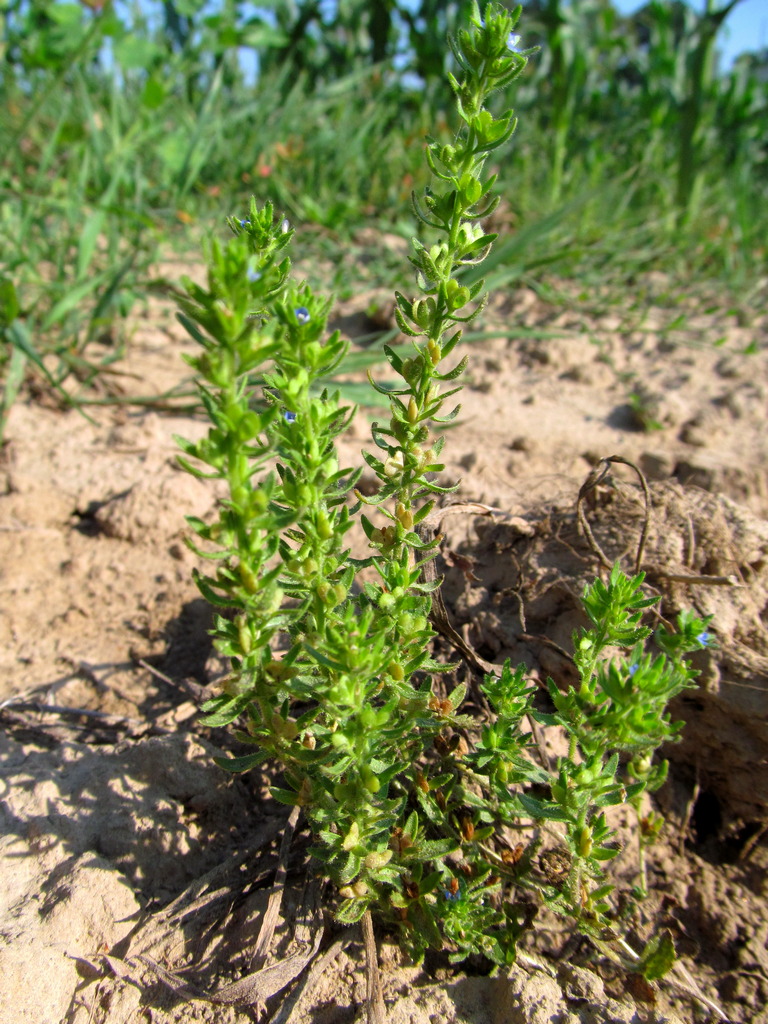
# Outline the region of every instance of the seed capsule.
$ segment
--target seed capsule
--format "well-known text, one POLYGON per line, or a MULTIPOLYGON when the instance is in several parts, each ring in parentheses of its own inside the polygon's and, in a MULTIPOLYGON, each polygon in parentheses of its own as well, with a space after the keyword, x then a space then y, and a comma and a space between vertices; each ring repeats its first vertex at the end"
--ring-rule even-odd
POLYGON ((413 515, 402 503, 398 503, 395 514, 401 525, 407 530, 411 530, 413 526, 413 515))
POLYGON ((239 566, 239 573, 243 586, 247 593, 251 594, 255 594, 259 588, 259 582, 257 577, 246 563, 241 562, 239 566))
POLYGON ((325 512, 321 510, 317 515, 317 533, 321 540, 329 540, 333 535, 333 529, 325 512))
POLYGON ((593 846, 593 841, 591 831, 587 826, 583 826, 580 833, 579 842, 579 851, 582 857, 587 857, 591 854, 593 846))
POLYGON ((239 615, 236 620, 237 624, 238 636, 241 650, 246 655, 250 653, 252 649, 252 636, 246 620, 245 616, 239 615))
POLYGON ((387 864, 391 859, 394 851, 390 850, 369 853, 364 860, 365 867, 370 870, 374 870, 387 864))

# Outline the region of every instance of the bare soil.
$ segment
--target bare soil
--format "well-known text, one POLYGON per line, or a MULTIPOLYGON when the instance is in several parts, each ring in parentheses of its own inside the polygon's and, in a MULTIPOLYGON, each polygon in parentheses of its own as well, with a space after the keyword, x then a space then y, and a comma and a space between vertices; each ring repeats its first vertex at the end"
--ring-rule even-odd
MULTIPOLYGON (((173 436, 197 437, 207 428, 199 413, 150 405, 89 405, 86 417, 36 394, 12 408, 0 473, 0 1019, 8 1024, 110 1024, 251 1021, 264 1003, 272 1020, 297 1024, 344 1024, 365 1015, 365 979, 360 935, 328 927, 318 883, 305 885, 306 837, 295 836, 283 912, 269 960, 253 956, 289 809, 270 801, 266 774, 230 778, 211 760, 227 737, 201 727, 196 707, 225 670, 206 637, 211 615, 190 578, 197 559, 184 544, 185 515, 207 515, 217 491, 178 470, 173 436), (240 983, 258 968, 291 962, 297 981, 282 991, 240 983)), ((484 321, 499 334, 465 349, 471 360, 459 420, 447 437, 445 481, 462 480, 458 498, 494 506, 491 518, 453 517, 441 551, 446 606, 464 639, 487 661, 525 663, 533 680, 570 681, 569 644, 584 583, 616 557, 633 566, 648 517, 640 561, 666 620, 686 606, 713 615, 718 647, 699 656, 700 685, 674 709, 687 723, 682 742, 668 750, 672 777, 657 801, 668 821, 651 863, 652 893, 636 925, 642 938, 668 928, 696 988, 735 1022, 768 1024, 768 436, 768 318, 743 310, 725 311, 706 294, 672 305, 665 278, 652 274, 625 303, 569 298, 564 285, 553 302, 526 288, 496 298, 484 321), (576 521, 577 494, 595 470, 582 506, 592 537, 576 521), (634 465, 650 484, 647 503, 634 465)), ((642 988, 553 923, 543 922, 509 976, 489 977, 477 964, 458 969, 437 955, 416 969, 385 938, 381 949, 384 995, 391 1024, 516 1024, 714 1020, 713 1012, 673 985, 642 988)), ((153 300, 135 324, 126 359, 108 382, 125 397, 163 394, 187 375, 181 355, 193 350, 167 304, 153 300)), ((369 330, 370 295, 340 305, 337 323, 352 336, 369 330)), ((342 464, 357 465, 369 439, 369 419, 359 411, 343 445, 342 464)))

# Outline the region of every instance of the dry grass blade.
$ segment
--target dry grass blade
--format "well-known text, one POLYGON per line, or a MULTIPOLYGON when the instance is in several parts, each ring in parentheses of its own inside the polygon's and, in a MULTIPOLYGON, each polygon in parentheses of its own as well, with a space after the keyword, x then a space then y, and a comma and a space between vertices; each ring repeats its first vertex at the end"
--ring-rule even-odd
POLYGON ((319 948, 324 931, 322 913, 319 907, 319 894, 317 884, 312 884, 305 895, 302 910, 306 919, 296 933, 297 945, 303 947, 274 964, 252 972, 242 978, 215 991, 209 991, 193 984, 178 974, 167 969, 146 953, 141 953, 135 958, 124 960, 111 956, 105 960, 113 972, 120 977, 139 983, 133 976, 134 965, 139 963, 148 969, 179 998, 187 1000, 196 999, 219 1005, 252 1006, 260 1013, 265 1007, 266 1001, 279 993, 294 981, 315 957, 319 948))
POLYGON ((301 813, 301 808, 297 805, 292 809, 285 827, 279 853, 279 860, 272 892, 269 897, 267 909, 265 913, 251 960, 251 965, 254 970, 262 968, 267 960, 278 920, 283 897, 288 855, 293 835, 301 813))
POLYGON ((362 928, 366 959, 366 990, 367 1024, 386 1024, 386 1010, 383 997, 378 961, 378 952, 373 927, 371 914, 368 909, 362 917, 362 928))
POLYGON ((326 970, 336 959, 352 938, 348 936, 334 942, 325 953, 314 962, 308 972, 301 978, 292 992, 285 1000, 283 1004, 272 1019, 271 1024, 289 1024, 299 1010, 302 1003, 311 993, 315 986, 326 970))
MULTIPOLYGON (((223 900, 231 901, 235 893, 243 887, 241 868, 246 861, 252 860, 257 852, 270 844, 284 826, 279 819, 266 821, 259 836, 255 838, 246 850, 241 850, 224 863, 218 865, 192 883, 168 905, 160 911, 144 918, 118 945, 113 952, 120 956, 125 956, 131 947, 138 948, 138 955, 146 954, 164 944, 172 933, 184 919, 197 915, 223 900)), ((248 875, 248 883, 253 882, 253 876, 248 875)))

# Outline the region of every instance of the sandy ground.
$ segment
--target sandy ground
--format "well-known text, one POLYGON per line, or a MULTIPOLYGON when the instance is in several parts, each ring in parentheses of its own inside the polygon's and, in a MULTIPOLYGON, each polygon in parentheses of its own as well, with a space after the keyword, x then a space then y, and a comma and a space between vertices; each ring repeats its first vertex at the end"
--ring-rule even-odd
MULTIPOLYGON (((190 579, 196 560, 183 543, 186 514, 207 515, 216 491, 177 469, 173 436, 197 437, 206 427, 199 415, 150 407, 90 406, 89 417, 28 395, 12 409, 0 471, 0 858, 0 1018, 7 1024, 254 1021, 254 1009, 209 998, 254 969, 252 951, 271 884, 287 809, 269 801, 261 774, 231 779, 211 762, 220 738, 199 726, 196 709, 201 693, 224 670, 205 636, 210 614, 190 579), (163 982, 162 969, 185 975, 187 990, 163 982)), ((668 927, 699 989, 735 1022, 768 1022, 768 845, 768 497, 768 318, 742 309, 727 311, 702 294, 671 308, 662 276, 650 276, 624 304, 569 301, 547 302, 529 288, 495 297, 484 323, 499 334, 466 349, 471 359, 460 417, 445 446, 446 480, 462 480, 459 496, 501 509, 494 523, 468 518, 451 527, 443 550, 447 605, 464 637, 489 661, 524 660, 534 678, 568 679, 568 662, 548 641, 567 648, 581 588, 599 564, 575 524, 575 495, 598 459, 618 455, 642 468, 650 484, 653 512, 643 565, 668 614, 688 605, 714 615, 719 648, 701 657, 701 686, 678 709, 689 723, 660 802, 669 820, 653 861, 645 933, 668 927), (504 336, 524 326, 529 337, 504 336), (710 580, 687 585, 681 575, 710 580)), ((521 964, 505 978, 466 973, 437 958, 422 969, 409 967, 387 941, 381 953, 386 1003, 392 1024, 495 1024, 716 1019, 670 985, 641 992, 616 970, 592 963, 587 945, 550 931, 531 942, 527 953, 550 963, 550 974, 521 964)), ((274 1021, 351 1022, 363 1013, 365 985, 359 936, 349 929, 312 983, 266 1002, 274 1021)), ((160 394, 187 376, 181 353, 192 350, 169 305, 153 300, 137 322, 116 382, 127 395, 160 394)), ((596 538, 609 558, 635 554, 644 508, 634 471, 620 464, 594 494, 589 510, 596 538)), ((291 928, 279 929, 275 960, 311 949, 323 937, 297 869, 287 892, 291 928)), ((342 447, 342 464, 358 466, 370 427, 359 412, 342 447)), ((366 330, 370 296, 340 306, 338 325, 353 334, 366 330)))

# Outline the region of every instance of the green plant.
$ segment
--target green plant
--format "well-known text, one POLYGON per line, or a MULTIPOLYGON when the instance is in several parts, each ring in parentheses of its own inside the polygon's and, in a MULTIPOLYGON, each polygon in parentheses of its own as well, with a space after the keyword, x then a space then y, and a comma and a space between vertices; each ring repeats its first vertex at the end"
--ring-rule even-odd
MULTIPOLYGON (((420 296, 412 300, 397 292, 397 321, 413 342, 409 357, 385 349, 397 386, 372 385, 390 404, 390 419, 372 426, 376 453, 362 455, 380 483, 376 496, 364 498, 354 487, 361 471, 340 468, 334 444, 353 412, 318 383, 336 370, 347 348, 337 332, 325 338, 330 302, 290 276, 291 225, 252 199, 247 216, 228 221, 234 237, 207 247, 208 281, 204 287, 187 280, 180 318, 202 350, 190 358, 212 426, 200 442, 180 441, 182 465, 195 475, 222 480, 228 492, 214 521, 188 520, 198 538, 193 546, 216 567, 196 578, 202 594, 220 610, 212 633, 232 666, 219 694, 204 706, 208 726, 236 726, 235 736, 253 750, 218 762, 235 773, 272 760, 282 767, 284 780, 271 791, 278 800, 303 807, 314 836, 313 854, 337 888, 336 919, 349 924, 372 912, 396 929, 414 957, 446 944, 456 961, 478 952, 499 964, 510 963, 528 912, 517 897, 528 890, 647 978, 663 975, 674 957, 669 942, 655 936, 640 954, 619 943, 604 865, 619 851, 602 809, 629 801, 634 806, 665 777, 652 753, 680 729, 666 717, 666 702, 695 676, 683 658, 709 642, 705 621, 682 616, 677 633, 656 631, 661 654, 654 659, 641 648, 650 631, 639 619, 652 600, 641 595, 642 574, 630 579, 615 567, 606 585, 598 581, 583 596, 592 627, 574 637, 580 685, 563 694, 550 684, 553 713, 537 711, 523 671, 506 665, 481 686, 492 713, 482 723, 461 712, 465 685, 446 693, 437 680, 448 669, 430 654, 432 595, 440 584, 429 571, 437 543, 427 527, 436 498, 455 489, 437 484, 443 438, 432 435, 433 425, 452 420, 459 408, 442 415, 467 359, 445 369, 444 362, 484 303, 483 281, 463 286, 456 275, 482 262, 495 238, 478 223, 496 206, 495 176, 485 171, 486 158, 511 137, 516 124, 510 110, 494 118, 484 104, 490 92, 517 79, 527 62, 513 31, 521 11, 474 4, 470 23, 451 44, 462 79, 450 78, 463 128, 449 145, 429 139, 426 156, 436 182, 415 205, 416 214, 438 240, 412 243, 420 296), (571 744, 553 770, 535 760, 525 718, 564 728, 571 744), (344 540, 357 516, 373 553, 363 561, 352 558, 344 540), (509 824, 531 833, 516 853, 500 837, 509 824), (377 524, 360 511, 363 502, 377 510, 377 524)), ((643 850, 660 826, 656 818, 641 821, 643 850)))
MULTIPOLYGON (((343 255, 356 228, 373 223, 411 234, 408 204, 411 187, 420 192, 427 176, 414 141, 427 129, 447 143, 460 120, 449 108, 443 69, 453 60, 442 34, 467 12, 469 0, 427 0, 371 6, 355 0, 331 6, 306 0, 281 5, 276 20, 229 3, 212 12, 199 2, 90 7, 52 0, 5 4, 0 21, 0 231, 2 242, 0 273, 15 287, 22 332, 4 333, 0 373, 8 372, 7 407, 14 392, 14 371, 22 362, 54 388, 73 376, 95 381, 104 367, 84 354, 94 339, 117 333, 134 298, 147 292, 147 265, 155 253, 239 197, 243 183, 297 220, 324 228, 303 244, 343 255), (426 89, 413 89, 413 72, 426 79, 426 89)), ((501 164, 497 186, 516 228, 485 264, 491 286, 512 282, 542 267, 577 271, 586 290, 612 282, 623 300, 627 279, 653 265, 686 277, 712 277, 745 294, 763 266, 766 153, 762 129, 768 93, 759 55, 742 58, 729 74, 718 74, 712 56, 718 28, 731 3, 697 16, 681 3, 653 3, 626 20, 606 0, 568 5, 556 0, 531 0, 525 37, 542 45, 542 55, 519 82, 517 105, 523 116, 512 174, 501 164)), ((470 267, 460 283, 475 284, 470 267)))

